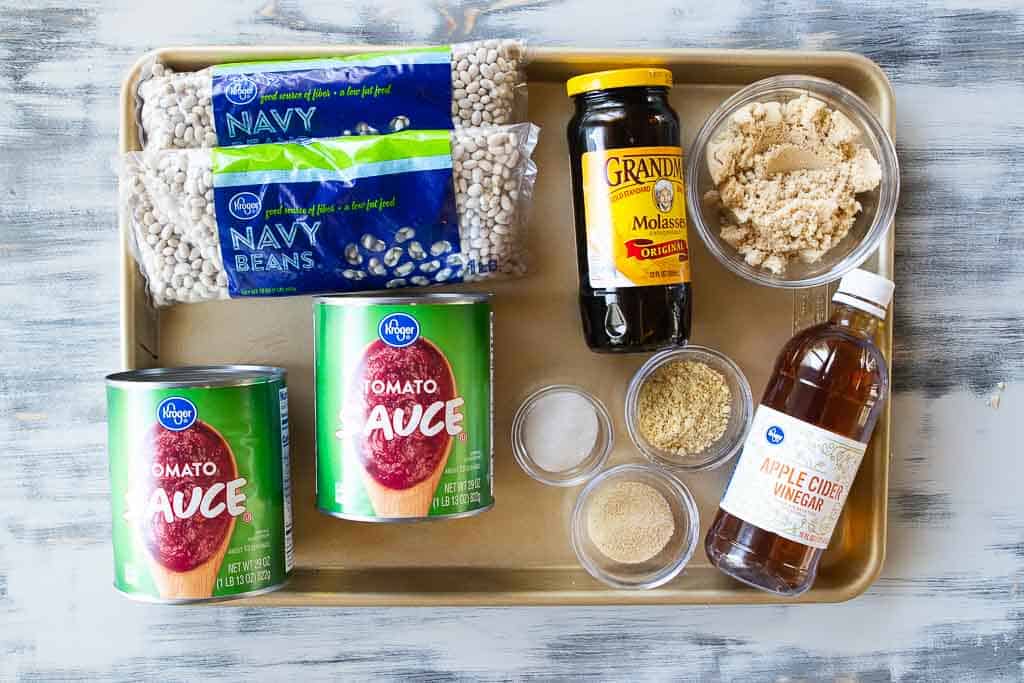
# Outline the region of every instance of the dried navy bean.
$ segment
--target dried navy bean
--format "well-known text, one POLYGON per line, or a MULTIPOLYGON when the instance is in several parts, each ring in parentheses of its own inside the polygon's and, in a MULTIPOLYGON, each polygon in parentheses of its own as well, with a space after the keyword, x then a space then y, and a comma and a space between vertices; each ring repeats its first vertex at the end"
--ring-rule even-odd
POLYGON ((396 246, 388 249, 383 258, 385 265, 392 267, 398 263, 403 254, 403 249, 396 246))
POLYGON ((345 249, 345 257, 348 262, 353 265, 361 265, 363 258, 359 251, 358 246, 354 244, 348 244, 345 249))
POLYGON ((451 244, 445 240, 436 242, 431 245, 430 251, 431 255, 435 256, 439 256, 446 253, 451 250, 451 244))
POLYGON ((421 245, 418 241, 414 241, 409 244, 408 250, 410 257, 417 261, 426 258, 426 253, 421 245))
POLYGON ((370 234, 364 234, 361 239, 360 242, 365 249, 376 252, 383 252, 386 248, 386 243, 370 234))

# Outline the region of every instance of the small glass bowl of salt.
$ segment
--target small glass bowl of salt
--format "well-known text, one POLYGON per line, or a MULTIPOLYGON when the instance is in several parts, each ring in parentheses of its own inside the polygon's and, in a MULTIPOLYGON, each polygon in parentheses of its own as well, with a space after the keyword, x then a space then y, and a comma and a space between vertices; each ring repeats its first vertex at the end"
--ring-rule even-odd
POLYGON ((550 385, 537 390, 525 399, 513 418, 512 429, 512 442, 514 457, 526 474, 544 484, 567 487, 580 484, 588 480, 604 466, 611 452, 614 436, 611 417, 601 401, 580 387, 569 385, 550 385))

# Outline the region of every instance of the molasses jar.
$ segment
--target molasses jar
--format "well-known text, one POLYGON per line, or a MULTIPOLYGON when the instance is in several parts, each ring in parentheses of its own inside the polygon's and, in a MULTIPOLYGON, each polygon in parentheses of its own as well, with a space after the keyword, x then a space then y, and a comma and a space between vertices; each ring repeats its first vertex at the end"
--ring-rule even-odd
POLYGON ((585 339, 591 350, 599 352, 642 352, 686 343, 690 336, 691 292, 680 123, 667 98, 673 79, 670 71, 658 68, 632 68, 586 74, 569 79, 566 89, 575 102, 575 112, 567 131, 571 166, 578 267, 580 308, 585 339))

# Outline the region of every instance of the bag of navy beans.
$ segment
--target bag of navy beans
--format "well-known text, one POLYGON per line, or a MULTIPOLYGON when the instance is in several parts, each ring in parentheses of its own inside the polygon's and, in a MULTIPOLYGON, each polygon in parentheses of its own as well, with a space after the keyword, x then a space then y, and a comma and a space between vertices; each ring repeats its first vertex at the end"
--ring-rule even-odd
POLYGON ((426 130, 506 124, 517 120, 525 90, 523 46, 516 40, 489 40, 435 47, 390 50, 363 54, 303 59, 219 64, 194 72, 179 72, 159 61, 145 66, 136 92, 140 135, 146 150, 243 145, 338 136, 383 134, 408 129, 426 130))
POLYGON ((525 274, 527 268, 526 219, 537 169, 530 158, 540 130, 530 123, 450 130, 404 131, 388 135, 337 138, 206 149, 146 151, 126 154, 121 167, 121 196, 134 254, 156 305, 245 297, 280 296, 435 285, 525 274))

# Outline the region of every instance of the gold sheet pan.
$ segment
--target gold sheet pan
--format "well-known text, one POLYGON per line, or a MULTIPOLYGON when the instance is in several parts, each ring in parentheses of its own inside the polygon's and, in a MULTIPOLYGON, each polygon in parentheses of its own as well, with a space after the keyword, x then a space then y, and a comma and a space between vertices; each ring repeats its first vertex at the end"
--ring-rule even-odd
MULTIPOLYGON (((615 419, 616 439, 611 465, 641 459, 626 435, 622 417, 626 382, 646 356, 609 357, 590 353, 583 342, 576 306, 577 288, 565 128, 572 109, 563 82, 576 73, 634 65, 662 65, 672 70, 676 84, 670 99, 683 120, 685 145, 715 106, 743 85, 774 74, 801 73, 831 78, 858 93, 892 132, 895 102, 890 84, 877 64, 856 54, 819 52, 694 50, 618 51, 539 48, 529 50, 529 118, 543 127, 535 157, 539 170, 529 235, 534 271, 524 279, 463 288, 495 292, 496 411, 495 416, 495 510, 465 520, 413 525, 376 525, 347 522, 324 516, 314 509, 313 393, 311 300, 307 297, 217 302, 155 311, 146 300, 144 285, 127 247, 127 228, 122 218, 121 316, 122 362, 125 369, 203 363, 254 363, 284 366, 289 371, 296 561, 293 579, 279 592, 229 603, 239 605, 449 605, 763 603, 787 601, 731 581, 710 566, 700 548, 682 575, 663 587, 645 592, 613 590, 595 581, 578 566, 569 544, 568 518, 577 490, 546 487, 523 475, 512 457, 509 435, 514 408, 534 388, 557 381, 583 385, 603 400, 615 419)), ((691 230, 695 298, 693 341, 720 349, 740 363, 758 399, 767 380, 776 353, 793 331, 828 315, 828 287, 792 292, 757 287, 731 275, 714 260, 691 230)), ((876 431, 815 585, 799 602, 837 602, 861 594, 880 573, 885 551, 890 424, 888 405, 876 431)), ((347 54, 372 50, 373 46, 167 47, 153 53, 177 69, 197 69, 218 62, 347 54)), ((729 465, 717 471, 684 476, 698 503, 704 535, 731 469, 729 465)), ((144 59, 125 78, 121 99, 121 151, 139 150, 133 93, 144 59)), ((867 266, 892 278, 894 229, 867 266)), ((891 329, 888 325, 883 349, 892 366, 891 329)))

